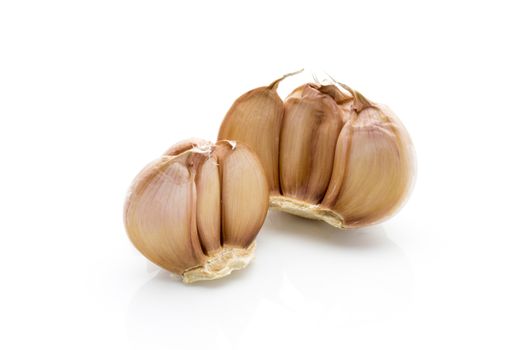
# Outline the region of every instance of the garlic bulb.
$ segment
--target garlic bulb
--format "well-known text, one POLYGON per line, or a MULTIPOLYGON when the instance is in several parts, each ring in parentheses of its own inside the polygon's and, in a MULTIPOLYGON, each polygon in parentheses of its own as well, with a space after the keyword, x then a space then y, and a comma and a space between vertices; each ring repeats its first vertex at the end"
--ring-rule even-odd
POLYGON ((195 281, 220 278, 246 266, 252 260, 255 247, 255 238, 265 219, 268 207, 268 186, 261 164, 255 155, 247 146, 231 141, 220 141, 215 144, 197 139, 191 139, 174 145, 160 158, 151 163, 140 172, 131 187, 125 207, 125 224, 130 239, 137 249, 152 262, 182 277, 184 282, 190 283, 195 281))
POLYGON ((337 83, 326 85, 311 83, 296 88, 283 103, 276 91, 276 86, 274 82, 269 86, 253 90, 238 98, 228 112, 222 124, 219 134, 219 139, 223 138, 242 141, 250 146, 261 159, 270 184, 270 207, 304 217, 321 220, 340 228, 360 227, 376 223, 390 216, 400 207, 410 190, 414 172, 414 161, 412 145, 405 128, 389 109, 384 106, 371 102, 356 91, 343 84, 337 83))

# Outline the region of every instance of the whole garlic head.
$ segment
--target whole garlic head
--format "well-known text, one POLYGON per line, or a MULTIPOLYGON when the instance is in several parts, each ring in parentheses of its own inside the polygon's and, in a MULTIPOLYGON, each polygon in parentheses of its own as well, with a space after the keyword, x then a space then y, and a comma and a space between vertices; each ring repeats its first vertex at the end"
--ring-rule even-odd
POLYGON ((268 207, 268 186, 261 164, 253 152, 246 146, 235 142, 220 141, 215 144, 197 139, 190 139, 174 145, 160 158, 147 165, 138 175, 132 185, 125 205, 124 218, 128 235, 135 247, 149 260, 167 270, 182 276, 183 281, 189 283, 200 280, 214 279, 229 275, 231 271, 244 268, 252 259, 255 246, 255 238, 265 219, 268 207))
POLYGON ((397 117, 386 107, 369 101, 358 92, 343 84, 336 83, 328 85, 309 83, 295 89, 283 103, 276 91, 276 83, 255 89, 238 98, 227 113, 219 133, 219 139, 224 138, 241 141, 252 147, 262 161, 266 173, 270 178, 270 207, 304 217, 321 220, 340 228, 360 227, 376 223, 392 215, 402 204, 410 191, 415 171, 413 149, 408 133, 397 117))

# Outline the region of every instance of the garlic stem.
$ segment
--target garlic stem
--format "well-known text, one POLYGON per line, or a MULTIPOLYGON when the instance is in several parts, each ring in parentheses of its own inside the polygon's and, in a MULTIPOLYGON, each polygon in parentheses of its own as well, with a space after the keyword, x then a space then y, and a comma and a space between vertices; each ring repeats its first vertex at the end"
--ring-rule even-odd
POLYGON ((289 77, 292 76, 296 75, 303 72, 304 70, 305 69, 300 69, 300 70, 293 72, 285 74, 280 78, 274 81, 269 85, 268 86, 269 89, 277 89, 280 82, 289 77))

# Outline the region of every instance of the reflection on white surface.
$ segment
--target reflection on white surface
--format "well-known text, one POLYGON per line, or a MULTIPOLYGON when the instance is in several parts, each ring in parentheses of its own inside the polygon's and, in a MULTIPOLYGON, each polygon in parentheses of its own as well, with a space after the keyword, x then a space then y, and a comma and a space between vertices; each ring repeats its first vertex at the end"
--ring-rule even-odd
MULTIPOLYGON (((236 347, 249 346, 251 334, 261 335, 261 326, 271 332, 277 332, 285 326, 288 334, 299 336, 306 331, 313 331, 318 327, 329 327, 356 322, 363 322, 386 318, 404 308, 410 300, 412 276, 404 252, 390 240, 381 226, 351 231, 341 231, 325 224, 271 211, 257 241, 256 258, 251 266, 224 279, 191 285, 184 285, 161 270, 136 292, 129 306, 128 327, 130 342, 136 347, 179 348, 200 342, 206 348, 219 344, 236 347)), ((257 344, 264 346, 264 338, 257 344)))

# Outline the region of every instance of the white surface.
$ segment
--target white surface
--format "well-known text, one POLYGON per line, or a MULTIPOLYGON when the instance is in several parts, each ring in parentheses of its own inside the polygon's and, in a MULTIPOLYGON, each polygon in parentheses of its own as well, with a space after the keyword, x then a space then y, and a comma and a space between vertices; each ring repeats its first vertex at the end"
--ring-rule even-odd
MULTIPOLYGON (((524 135, 524 12, 519 1, 283 2, 251 2, 99 1, 3 1, 0 5, 0 208, 1 212, 0 255, 0 349, 322 349, 335 348, 372 349, 523 349, 525 322, 524 135), (122 205, 128 185, 137 172, 174 142, 193 135, 214 140, 221 119, 235 98, 249 89, 266 84, 282 74, 302 67, 319 72, 325 71, 395 110, 409 130, 418 152, 418 181, 410 201, 396 217, 378 227, 343 233, 325 225, 271 212, 259 236, 255 262, 247 269, 223 280, 191 286, 182 285, 147 263, 128 241, 122 223, 122 205)), ((283 95, 308 78, 307 74, 284 81, 279 91, 283 95)))

